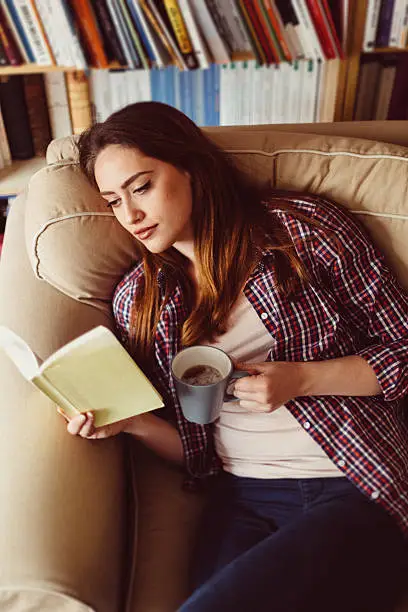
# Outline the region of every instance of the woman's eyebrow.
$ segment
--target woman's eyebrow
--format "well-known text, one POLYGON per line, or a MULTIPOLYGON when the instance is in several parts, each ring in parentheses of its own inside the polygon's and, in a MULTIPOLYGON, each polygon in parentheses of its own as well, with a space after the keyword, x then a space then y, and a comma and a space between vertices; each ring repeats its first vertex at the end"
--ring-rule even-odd
MULTIPOLYGON (((141 176, 150 173, 154 171, 152 170, 145 170, 147 171, 142 171, 134 174, 127 179, 125 181, 121 186, 121 189, 124 189, 135 180, 141 176)), ((114 194, 114 192, 112 191, 104 191, 99 193, 101 194, 99 195, 107 195, 114 194)))

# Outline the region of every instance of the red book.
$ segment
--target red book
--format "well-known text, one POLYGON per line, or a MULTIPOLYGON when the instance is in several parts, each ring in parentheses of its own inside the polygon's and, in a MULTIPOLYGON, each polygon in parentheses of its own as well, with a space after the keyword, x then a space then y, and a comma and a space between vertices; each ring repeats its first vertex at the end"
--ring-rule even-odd
POLYGON ((333 40, 328 26, 327 19, 324 14, 323 8, 319 0, 306 0, 307 6, 309 10, 310 14, 324 53, 327 60, 328 59, 334 59, 338 57, 336 46, 333 40))
POLYGON ((271 46, 269 38, 266 34, 262 24, 260 21, 257 10, 256 3, 257 0, 243 0, 247 13, 251 21, 256 35, 264 53, 268 64, 273 64, 279 62, 279 57, 276 53, 275 49, 271 46))
POLYGON ((321 0, 322 7, 325 15, 327 19, 332 37, 336 46, 337 52, 340 59, 345 59, 345 56, 343 46, 338 34, 333 17, 333 15, 329 5, 328 0, 321 0))

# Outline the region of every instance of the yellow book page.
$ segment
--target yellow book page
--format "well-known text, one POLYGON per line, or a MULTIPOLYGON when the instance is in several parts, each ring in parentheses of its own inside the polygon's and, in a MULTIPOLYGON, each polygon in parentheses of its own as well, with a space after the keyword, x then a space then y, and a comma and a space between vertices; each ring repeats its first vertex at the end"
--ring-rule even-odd
POLYGON ((147 378, 113 334, 106 328, 100 327, 82 338, 88 338, 85 342, 80 339, 65 347, 44 363, 41 369, 43 377, 50 383, 80 412, 95 411, 95 426, 98 427, 159 408, 163 406, 162 398, 147 378))

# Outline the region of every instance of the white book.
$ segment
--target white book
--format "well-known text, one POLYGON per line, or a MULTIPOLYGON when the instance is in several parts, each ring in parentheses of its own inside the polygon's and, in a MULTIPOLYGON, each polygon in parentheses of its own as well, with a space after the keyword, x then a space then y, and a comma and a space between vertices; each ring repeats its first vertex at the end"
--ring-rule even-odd
POLYGON ((280 89, 280 64, 279 64, 269 66, 265 71, 264 79, 269 81, 270 85, 269 86, 271 93, 271 115, 268 121, 268 123, 280 124, 284 122, 284 105, 280 89))
POLYGON ((63 42, 64 38, 64 35, 60 25, 57 13, 58 11, 58 3, 52 0, 34 0, 49 42, 51 46, 58 66, 68 66, 72 65, 70 54, 67 51, 63 42))
POLYGON ((112 113, 113 113, 123 108, 127 105, 127 89, 125 77, 125 71, 118 70, 120 71, 109 71, 109 75, 111 95, 112 113))
POLYGON ((26 36, 32 50, 36 63, 45 66, 54 64, 53 59, 50 53, 41 29, 41 25, 30 1, 31 0, 13 0, 14 7, 19 17, 26 36))
POLYGON ((229 63, 231 58, 227 47, 220 36, 204 0, 190 0, 190 4, 192 8, 199 28, 200 28, 212 55, 214 62, 220 64, 229 63))
POLYGON ((166 64, 166 60, 167 54, 163 54, 163 51, 158 44, 157 39, 153 34, 149 23, 142 8, 137 0, 130 0, 139 19, 140 23, 143 28, 145 35, 153 51, 155 64, 157 68, 164 68, 166 64))
POLYGON ((149 70, 129 70, 125 72, 125 85, 127 92, 127 104, 130 104, 143 101, 151 101, 150 72, 149 70))
POLYGON ((289 86, 288 105, 287 103, 288 111, 288 123, 297 123, 299 119, 299 115, 300 87, 299 88, 300 81, 299 74, 300 74, 298 62, 296 61, 291 64, 287 64, 288 66, 288 78, 289 86))
POLYGON ((363 51, 371 51, 375 47, 376 33, 378 25, 379 18, 381 5, 381 0, 368 0, 368 4, 366 13, 366 17, 363 40, 363 51))
POLYGON ((98 123, 106 120, 112 112, 111 91, 111 85, 109 77, 109 71, 100 69, 91 69, 89 76, 89 87, 92 109, 93 121, 98 123))
POLYGON ((304 71, 303 88, 302 122, 309 123, 314 123, 316 118, 315 113, 315 104, 317 93, 317 62, 313 60, 302 60, 302 66, 304 71))
POLYGON ((292 5, 295 12, 301 28, 302 43, 304 48, 308 49, 308 57, 318 60, 325 61, 325 56, 314 26, 310 13, 305 0, 292 0, 292 5))
POLYGON ((11 165, 12 161, 10 149, 9 145, 6 131, 3 117, 0 106, 0 151, 2 158, 3 163, 3 167, 11 165))
POLYGON ((208 48, 195 19, 193 9, 190 5, 188 0, 178 0, 179 7, 184 19, 186 27, 190 36, 192 47, 200 68, 205 69, 209 68, 211 61, 211 57, 208 48))
POLYGON ((56 31, 58 39, 58 43, 61 53, 63 62, 65 66, 74 66, 81 70, 87 69, 87 62, 82 48, 73 24, 71 15, 68 8, 64 2, 59 0, 40 0, 46 11, 49 10, 48 20, 52 21, 53 26, 56 31))
POLYGON ((255 125, 261 124, 262 118, 259 106, 259 92, 262 91, 263 81, 263 71, 261 66, 255 60, 252 63, 253 66, 252 71, 252 82, 251 89, 249 93, 251 95, 252 117, 252 123, 255 125))
POLYGON ((405 0, 405 8, 404 15, 403 24, 400 41, 400 47, 403 48, 407 46, 408 40, 408 0, 405 0))
POLYGON ((52 72, 44 73, 44 79, 51 129, 53 139, 61 138, 72 135, 72 126, 69 107, 65 77, 64 72, 52 72))
POLYGON ((388 46, 398 48, 405 45, 401 45, 401 39, 403 31, 406 7, 406 0, 395 0, 392 17, 388 46))

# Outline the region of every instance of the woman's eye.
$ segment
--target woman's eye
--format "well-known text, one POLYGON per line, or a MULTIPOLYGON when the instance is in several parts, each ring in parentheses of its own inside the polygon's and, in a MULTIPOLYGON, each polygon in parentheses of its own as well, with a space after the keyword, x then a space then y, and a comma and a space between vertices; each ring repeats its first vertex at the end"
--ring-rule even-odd
POLYGON ((144 193, 150 188, 151 182, 149 179, 144 185, 133 190, 133 193, 142 194, 144 193))
POLYGON ((109 207, 113 207, 117 206, 120 202, 120 201, 118 198, 117 200, 111 201, 107 201, 107 206, 109 207))

